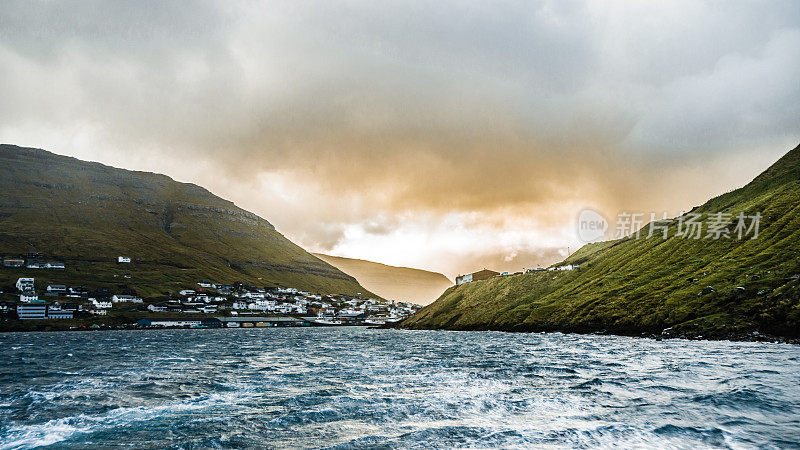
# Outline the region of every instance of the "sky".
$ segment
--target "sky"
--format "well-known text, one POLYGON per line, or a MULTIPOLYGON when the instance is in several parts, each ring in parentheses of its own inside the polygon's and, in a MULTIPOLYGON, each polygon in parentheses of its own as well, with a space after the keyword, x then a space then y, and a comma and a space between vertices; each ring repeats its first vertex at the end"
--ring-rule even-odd
POLYGON ((622 211, 674 215, 746 183, 800 141, 800 3, 796 1, 420 1, 225 1, 211 2, 143 1, 5 1, 0 4, 0 142, 34 147, 124 168, 164 173, 177 180, 199 184, 272 222, 281 233, 311 251, 439 271, 450 277, 484 268, 514 271, 556 262, 581 245, 574 222, 582 209, 591 208, 612 219, 622 211))

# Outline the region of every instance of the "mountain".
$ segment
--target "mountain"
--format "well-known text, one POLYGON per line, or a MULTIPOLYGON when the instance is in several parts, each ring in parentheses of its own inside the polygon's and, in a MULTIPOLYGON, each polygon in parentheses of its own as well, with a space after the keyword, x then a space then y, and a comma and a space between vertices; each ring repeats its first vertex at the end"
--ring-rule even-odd
POLYGON ((353 275, 364 287, 386 299, 411 302, 422 305, 426 305, 432 302, 453 284, 444 274, 417 269, 392 266, 369 261, 314 253, 315 256, 349 274, 353 275))
MULTIPOLYGON (((125 170, 54 154, 43 150, 0 144, 0 251, 5 257, 39 251, 44 257, 65 261, 66 269, 62 271, 27 269, 38 281, 103 287, 125 285, 143 295, 155 296, 192 286, 204 279, 225 283, 243 282, 259 285, 279 285, 324 293, 369 294, 355 279, 307 252, 284 237, 267 221, 196 185, 177 182, 164 175, 125 170), (117 264, 117 256, 130 256, 131 264, 117 264)), ((0 268, 1 287, 11 284, 26 270, 0 268)))
POLYGON ((671 336, 747 339, 759 334, 797 338, 800 334, 800 188, 800 146, 791 151, 746 186, 713 199, 690 212, 703 215, 704 223, 717 212, 725 215, 722 221, 734 235, 731 239, 690 239, 676 236, 679 219, 670 220, 667 240, 658 232, 648 239, 649 224, 645 226, 639 239, 632 237, 586 245, 560 264, 579 264, 579 268, 569 271, 546 271, 469 283, 448 289, 440 298, 403 323, 408 328, 482 329, 528 331, 603 331, 621 334, 653 334, 671 336), (741 212, 748 216, 761 213, 758 237, 752 240, 753 232, 739 240, 734 232, 741 212))

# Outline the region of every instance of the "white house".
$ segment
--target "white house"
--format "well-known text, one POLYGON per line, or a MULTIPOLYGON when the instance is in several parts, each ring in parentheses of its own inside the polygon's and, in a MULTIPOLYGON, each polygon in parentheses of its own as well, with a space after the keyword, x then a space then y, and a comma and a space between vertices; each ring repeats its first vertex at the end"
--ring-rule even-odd
POLYGON ((195 291, 190 289, 186 289, 179 291, 179 295, 184 296, 194 295, 195 293, 195 291))
POLYGON ((294 309, 294 305, 290 304, 282 303, 276 306, 276 311, 282 314, 287 314, 291 313, 294 309))
POLYGON ((112 297, 112 302, 115 303, 129 302, 134 303, 143 303, 142 299, 132 295, 114 294, 112 297))
POLYGON ((235 301, 234 301, 232 305, 232 309, 239 310, 244 310, 248 309, 248 304, 246 301, 239 300, 235 301))
POLYGON ((16 283, 16 288, 21 291, 32 290, 34 289, 34 278, 18 278, 17 282, 16 283))
POLYGON ((200 287, 207 288, 216 288, 216 284, 208 281, 202 281, 197 283, 200 287))
POLYGON ((276 301, 272 300, 258 300, 254 303, 257 307, 257 309, 259 309, 263 311, 272 311, 276 309, 276 301))
POLYGON ((468 274, 466 275, 460 275, 456 277, 456 284, 458 285, 468 283, 473 281, 472 278, 472 274, 468 274))
POLYGON ((200 308, 199 307, 200 312, 209 314, 212 313, 217 313, 217 311, 218 311, 216 306, 212 306, 208 305, 209 306, 204 306, 200 308))
POLYGON ((37 302, 38 300, 38 296, 34 291, 30 290, 25 290, 27 291, 23 291, 20 295, 20 302, 25 303, 33 302, 37 302))
POLYGON ((108 309, 112 308, 112 302, 108 301, 99 301, 96 299, 91 299, 91 300, 93 304, 96 309, 108 309))
POLYGON ((359 316, 363 314, 363 310, 361 310, 357 308, 351 308, 347 309, 341 310, 337 313, 339 317, 355 317, 359 316))
POLYGON ((163 305, 159 305, 151 304, 149 305, 148 305, 147 309, 153 312, 165 312, 167 311, 167 307, 163 305))
POLYGON ((131 258, 126 256, 118 256, 118 263, 129 263, 131 262, 131 258))

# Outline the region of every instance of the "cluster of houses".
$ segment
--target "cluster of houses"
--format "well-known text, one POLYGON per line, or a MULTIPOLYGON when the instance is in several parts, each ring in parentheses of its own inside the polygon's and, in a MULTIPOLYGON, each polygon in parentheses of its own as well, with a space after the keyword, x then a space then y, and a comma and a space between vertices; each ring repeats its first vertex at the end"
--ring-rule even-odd
POLYGON ((73 318, 80 314, 105 316, 115 303, 143 303, 142 299, 133 295, 123 294, 112 294, 106 289, 91 291, 84 287, 68 287, 64 285, 50 284, 42 291, 43 296, 56 297, 63 297, 68 301, 62 302, 55 301, 50 303, 40 297, 35 287, 35 278, 29 277, 19 277, 15 285, 18 291, 19 302, 15 304, 11 302, 0 302, 0 313, 6 313, 13 309, 20 319, 60 319, 73 318))
MULTIPOLYGON (((202 281, 193 289, 183 289, 173 296, 160 300, 144 299, 131 292, 111 293, 108 289, 90 290, 84 287, 52 284, 37 292, 34 277, 19 277, 16 283, 20 302, 0 302, 0 313, 10 313, 13 309, 19 319, 69 319, 79 317, 104 316, 114 309, 157 314, 169 316, 173 313, 186 315, 221 314, 220 323, 227 327, 242 326, 294 326, 308 323, 322 325, 382 324, 401 320, 417 311, 419 306, 411 303, 386 301, 354 296, 314 294, 293 288, 269 287, 260 288, 249 284, 237 283, 230 285, 202 281), (291 316, 302 319, 289 321, 275 320, 275 316, 291 316), (48 302, 39 296, 39 292, 46 297, 58 297, 61 301, 48 302)), ((188 319, 147 319, 155 322, 147 326, 175 326, 173 322, 191 322, 191 326, 210 326, 195 316, 188 319)))
POLYGON ((197 289, 186 289, 179 292, 178 297, 165 302, 148 304, 147 308, 153 312, 194 313, 214 314, 224 311, 231 317, 245 317, 264 314, 302 316, 308 318, 311 322, 321 324, 354 324, 367 323, 378 324, 401 320, 417 311, 419 306, 411 303, 399 302, 388 302, 376 299, 339 295, 321 295, 299 290, 295 288, 269 287, 260 288, 253 285, 238 283, 231 285, 219 284, 207 281, 200 281, 197 289))
POLYGON ((513 273, 507 272, 501 272, 503 273, 485 269, 470 274, 462 275, 458 275, 456 278, 456 285, 459 285, 475 281, 487 280, 487 279, 500 277, 521 275, 549 271, 567 271, 579 268, 579 264, 564 264, 566 265, 552 266, 546 269, 544 268, 526 269, 528 270, 513 273))
POLYGON ((2 266, 10 268, 44 269, 65 269, 65 263, 63 262, 45 258, 41 253, 35 252, 28 252, 25 256, 13 257, 6 257, 2 258, 2 266))

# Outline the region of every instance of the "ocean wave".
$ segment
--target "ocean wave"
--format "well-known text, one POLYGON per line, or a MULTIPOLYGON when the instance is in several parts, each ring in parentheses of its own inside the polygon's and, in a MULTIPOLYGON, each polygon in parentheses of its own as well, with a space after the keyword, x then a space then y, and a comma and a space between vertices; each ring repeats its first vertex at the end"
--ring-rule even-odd
POLYGON ((0 448, 27 448, 39 446, 231 447, 427 448, 431 447, 580 448, 643 447, 699 448, 708 447, 795 447, 800 433, 800 389, 797 384, 799 347, 775 344, 644 340, 611 336, 581 336, 565 334, 450 333, 328 328, 269 330, 208 330, 202 333, 162 331, 100 332, 82 335, 51 333, 37 335, 36 340, 59 342, 59 346, 38 346, 42 353, 31 356, 27 334, 6 335, 0 354, 8 364, 0 368, 0 448), (131 342, 129 350, 119 352, 119 342, 131 342), (64 359, 65 345, 76 357, 64 359))

